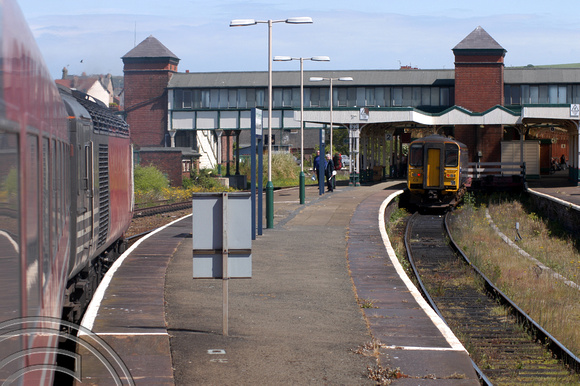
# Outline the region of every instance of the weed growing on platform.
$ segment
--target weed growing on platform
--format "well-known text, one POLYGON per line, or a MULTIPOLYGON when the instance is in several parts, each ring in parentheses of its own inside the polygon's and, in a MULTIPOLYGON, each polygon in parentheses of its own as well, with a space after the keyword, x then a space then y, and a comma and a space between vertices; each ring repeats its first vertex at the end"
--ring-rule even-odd
POLYGON ((580 283, 580 256, 570 237, 563 237, 556 227, 529 210, 517 200, 512 197, 493 196, 493 198, 475 205, 466 205, 456 210, 451 217, 450 224, 452 235, 455 240, 474 264, 520 307, 557 339, 578 355, 580 351, 580 290, 569 286, 538 267, 536 263, 523 256, 501 239, 491 226, 485 214, 487 208, 493 221, 505 235, 515 239, 515 223, 519 221, 522 240, 516 244, 542 263, 573 282, 580 283))

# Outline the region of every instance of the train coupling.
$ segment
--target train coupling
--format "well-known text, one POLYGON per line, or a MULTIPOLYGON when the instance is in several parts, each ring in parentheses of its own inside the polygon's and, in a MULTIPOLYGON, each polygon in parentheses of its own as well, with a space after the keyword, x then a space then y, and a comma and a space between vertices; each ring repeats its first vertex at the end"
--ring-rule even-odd
POLYGON ((436 190, 428 190, 427 193, 427 198, 430 200, 437 200, 438 198, 438 194, 436 190))

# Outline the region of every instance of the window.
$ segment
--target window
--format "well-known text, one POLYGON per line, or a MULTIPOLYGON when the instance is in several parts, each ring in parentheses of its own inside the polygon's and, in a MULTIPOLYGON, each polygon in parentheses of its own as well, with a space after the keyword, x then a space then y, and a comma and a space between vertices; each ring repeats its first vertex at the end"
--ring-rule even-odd
POLYGON ((300 95, 300 88, 292 88, 292 107, 297 108, 301 107, 300 106, 301 101, 300 100, 301 96, 300 95))
POLYGON ((392 106, 402 106, 403 104, 403 89, 400 87, 394 87, 392 90, 392 106))
POLYGON ((458 165, 458 153, 459 149, 457 145, 453 144, 445 144, 445 167, 457 167, 458 165))
POLYGON ((406 107, 412 105, 412 87, 403 87, 403 95, 402 106, 406 107))
POLYGON ((238 100, 237 95, 238 93, 236 89, 230 89, 228 92, 228 107, 231 108, 236 108, 237 106, 238 100))
POLYGON ((219 92, 219 100, 218 105, 220 109, 225 109, 229 107, 228 104, 228 100, 229 90, 227 89, 220 89, 219 92))
POLYGON ((410 146, 409 153, 409 164, 414 167, 419 167, 423 166, 423 145, 421 144, 415 144, 410 146))
POLYGON ((273 92, 273 101, 274 99, 273 107, 275 108, 279 108, 283 106, 282 101, 283 94, 283 90, 281 89, 274 89, 273 92))
POLYGON ((539 87, 537 86, 530 86, 530 90, 529 103, 534 104, 538 104, 539 102, 539 87))
POLYGON ((320 88, 310 88, 310 107, 320 107, 320 88))
POLYGON ((511 103, 509 104, 517 105, 521 104, 521 94, 520 96, 521 91, 520 86, 513 86, 510 91, 511 103))
POLYGON ((386 107, 390 107, 392 102, 391 101, 391 89, 390 87, 386 87, 385 89, 384 102, 384 106, 386 107))
POLYGON ((522 85, 521 88, 521 103, 524 104, 529 104, 530 98, 530 89, 529 85, 522 85))
POLYGON ((428 87, 422 87, 421 90, 421 101, 420 105, 425 106, 430 106, 431 104, 431 89, 428 87))
POLYGON ((210 90, 201 90, 201 108, 210 108, 210 90))
POLYGON ((565 86, 558 86, 558 94, 557 103, 560 104, 565 104, 567 100, 567 87, 565 86))
POLYGON ((321 88, 323 89, 319 89, 320 105, 320 107, 330 108, 329 100, 329 96, 330 90, 329 88, 321 88))
POLYGON ((411 101, 410 106, 415 107, 421 105, 421 98, 422 94, 421 87, 412 87, 412 97, 411 101))
POLYGON ((186 108, 192 108, 193 106, 192 96, 192 92, 188 90, 184 90, 183 93, 183 103, 181 107, 185 109, 186 108))
POLYGON ((547 104, 549 99, 548 96, 548 86, 546 85, 540 85, 539 88, 539 99, 538 97, 539 104, 547 104))
POLYGON ((285 107, 292 107, 292 89, 290 88, 284 88, 282 92, 282 106, 285 107))
POLYGON ((201 108, 202 104, 202 94, 201 90, 197 89, 193 89, 195 90, 192 90, 192 107, 195 108, 201 108))
POLYGON ((242 97, 242 93, 240 93, 240 107, 243 107, 252 108, 256 107, 256 94, 255 89, 244 89, 243 95, 244 93, 245 97, 245 98, 242 97))
POLYGON ((558 99, 558 87, 555 85, 549 85, 548 88, 548 102, 549 104, 553 104, 557 103, 558 99))
POLYGON ((357 87, 356 89, 357 94, 356 101, 356 106, 360 107, 365 106, 366 100, 365 101, 366 96, 365 89, 364 87, 357 87))
POLYGON ((451 105, 450 100, 450 90, 447 88, 441 88, 440 91, 440 106, 449 106, 451 105))
POLYGON ((344 87, 339 87, 341 88, 337 88, 336 92, 337 96, 336 106, 344 107, 348 106, 348 89, 344 87))
POLYGON ((352 107, 357 107, 356 102, 357 88, 355 87, 348 87, 347 90, 347 105, 345 106, 352 107))
POLYGON ((385 102, 385 88, 383 87, 376 87, 375 90, 375 101, 377 106, 379 107, 383 107, 386 105, 385 102))
POLYGON ((431 106, 440 106, 440 91, 439 87, 431 87, 430 90, 430 94, 431 106))
POLYGON ((264 89, 256 89, 255 92, 255 107, 264 107, 265 105, 265 100, 266 98, 264 89))
POLYGON ((366 87, 365 90, 365 98, 366 102, 365 106, 374 106, 376 105, 375 94, 375 88, 373 87, 366 87))
POLYGON ((210 92, 210 106, 208 106, 212 109, 217 109, 219 105, 219 90, 217 89, 211 89, 210 92))

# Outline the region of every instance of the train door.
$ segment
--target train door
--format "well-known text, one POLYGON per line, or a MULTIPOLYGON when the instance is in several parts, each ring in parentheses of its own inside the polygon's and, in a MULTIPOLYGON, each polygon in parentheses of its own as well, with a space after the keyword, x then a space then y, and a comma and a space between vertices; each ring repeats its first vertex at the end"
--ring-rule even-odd
POLYGON ((427 160, 426 165, 427 169, 426 174, 426 188, 432 188, 440 186, 440 178, 441 174, 440 165, 441 153, 441 149, 437 148, 427 148, 427 160))

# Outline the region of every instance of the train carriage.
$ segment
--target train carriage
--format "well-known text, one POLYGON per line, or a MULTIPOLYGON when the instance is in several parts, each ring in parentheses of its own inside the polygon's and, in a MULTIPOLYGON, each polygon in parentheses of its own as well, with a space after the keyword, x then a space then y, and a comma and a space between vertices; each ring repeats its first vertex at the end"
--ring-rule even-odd
POLYGON ((103 106, 74 91, 59 90, 48 71, 32 35, 16 2, 12 0, 2 0, 0 4, 0 222, 0 328, 3 338, 0 347, 0 382, 31 384, 52 384, 61 316, 70 321, 77 321, 106 267, 123 248, 123 236, 132 218, 132 152, 127 124, 103 106))
POLYGON ((470 179, 467 175, 468 155, 467 146, 460 142, 440 135, 432 135, 410 142, 409 149, 407 179, 407 186, 410 193, 410 202, 422 207, 441 208, 456 204, 470 183, 470 179))
POLYGON ((128 124, 123 120, 115 115, 105 106, 86 94, 60 86, 60 92, 67 111, 71 146, 71 174, 76 178, 72 178, 71 195, 72 218, 71 225, 71 249, 69 275, 65 296, 64 315, 67 320, 78 323, 104 272, 113 261, 123 252, 124 246, 123 239, 124 233, 130 224, 133 207, 132 148, 130 144, 128 124))

